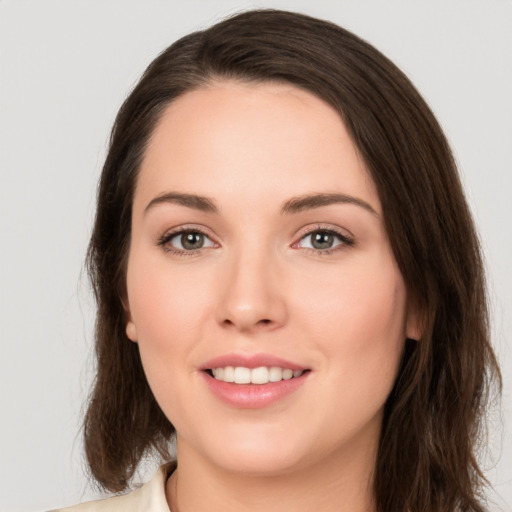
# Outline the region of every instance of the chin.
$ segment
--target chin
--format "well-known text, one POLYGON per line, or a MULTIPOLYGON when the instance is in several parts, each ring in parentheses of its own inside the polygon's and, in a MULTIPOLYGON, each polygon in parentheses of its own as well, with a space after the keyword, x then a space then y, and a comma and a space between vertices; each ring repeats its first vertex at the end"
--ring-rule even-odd
POLYGON ((266 429, 248 428, 226 430, 222 436, 216 436, 205 441, 203 445, 208 448, 202 452, 213 464, 227 472, 256 476, 272 476, 289 473, 302 466, 307 458, 305 454, 307 443, 306 439, 299 439, 295 436, 286 435, 289 431, 281 428, 277 433, 266 429))
POLYGON ((297 470, 304 464, 296 450, 292 453, 282 450, 271 450, 266 448, 246 447, 242 447, 238 449, 223 451, 222 455, 216 458, 215 463, 226 471, 248 476, 254 476, 267 477, 287 474, 297 470))
POLYGON ((228 473, 244 475, 267 476, 290 473, 296 468, 302 466, 311 458, 310 453, 318 451, 318 446, 314 446, 311 440, 317 437, 311 432, 316 430, 314 425, 309 427, 302 416, 293 415, 294 421, 290 421, 291 415, 279 410, 270 412, 258 410, 234 411, 229 414, 224 413, 220 415, 206 407, 198 407, 204 416, 190 416, 182 405, 165 403, 165 410, 178 410, 181 414, 167 415, 176 429, 177 453, 178 462, 181 457, 195 461, 194 464, 206 463, 228 473))

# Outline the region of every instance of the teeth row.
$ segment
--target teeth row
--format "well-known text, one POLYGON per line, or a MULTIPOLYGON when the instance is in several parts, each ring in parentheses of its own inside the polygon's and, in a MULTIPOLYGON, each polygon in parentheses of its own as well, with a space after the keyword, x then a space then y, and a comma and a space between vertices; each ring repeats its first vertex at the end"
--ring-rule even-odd
POLYGON ((252 369, 245 367, 236 367, 229 366, 219 368, 211 369, 215 379, 230 383, 243 384, 266 384, 270 382, 277 382, 283 380, 287 380, 302 375, 303 371, 299 370, 294 371, 290 369, 286 369, 278 367, 260 367, 252 369))

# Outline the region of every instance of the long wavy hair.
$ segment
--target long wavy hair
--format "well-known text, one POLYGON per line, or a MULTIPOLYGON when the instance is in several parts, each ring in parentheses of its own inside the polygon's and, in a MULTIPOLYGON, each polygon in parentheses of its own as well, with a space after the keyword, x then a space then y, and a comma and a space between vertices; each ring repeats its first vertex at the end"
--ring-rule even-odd
POLYGON ((477 458, 489 397, 502 386, 499 370, 489 339, 488 311, 482 260, 479 243, 449 145, 431 110, 405 75, 376 48, 335 24, 295 13, 272 10, 254 10, 235 15, 209 28, 181 38, 152 62, 120 109, 114 125, 98 191, 96 218, 86 260, 98 307, 95 337, 97 362, 96 376, 84 422, 85 451, 92 475, 105 489, 116 492, 126 489, 141 459, 150 453, 169 460, 168 446, 175 429, 158 406, 145 378, 137 346, 125 334, 126 259, 130 241, 132 202, 138 174, 148 141, 167 105, 187 92, 221 80, 236 80, 246 83, 287 82, 312 93, 337 110, 378 189, 389 241, 409 294, 424 319, 422 340, 407 340, 395 386, 386 403, 373 484, 377 510, 384 512, 484 511, 483 489, 486 483, 477 458))

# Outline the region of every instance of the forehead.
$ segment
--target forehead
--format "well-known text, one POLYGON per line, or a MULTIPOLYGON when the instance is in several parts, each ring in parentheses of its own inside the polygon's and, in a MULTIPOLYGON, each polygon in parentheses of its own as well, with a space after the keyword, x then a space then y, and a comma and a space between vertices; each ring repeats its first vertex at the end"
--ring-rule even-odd
POLYGON ((222 197, 240 197, 247 201, 260 201, 263 196, 269 204, 273 199, 280 202, 290 196, 314 192, 344 193, 361 195, 379 210, 377 194, 373 183, 338 113, 324 101, 310 93, 292 85, 276 83, 252 84, 233 82, 219 82, 184 94, 167 107, 151 137, 142 164, 136 196, 148 196, 172 190, 222 197))

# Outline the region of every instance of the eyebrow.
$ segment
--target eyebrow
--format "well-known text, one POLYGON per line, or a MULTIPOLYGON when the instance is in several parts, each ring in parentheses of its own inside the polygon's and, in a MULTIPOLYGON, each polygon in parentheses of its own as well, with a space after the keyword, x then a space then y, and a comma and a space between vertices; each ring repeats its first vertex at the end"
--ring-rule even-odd
MULTIPOLYGON (((284 202, 281 207, 281 214, 291 214, 334 204, 352 204, 360 207, 368 211, 378 217, 376 210, 367 202, 359 198, 345 194, 335 193, 317 193, 294 197, 284 202)), ((167 203, 176 204, 208 213, 219 213, 219 209, 216 205, 213 199, 207 197, 194 194, 175 192, 167 192, 152 199, 145 208, 144 213, 157 205, 167 203)))
POLYGON ((366 210, 376 216, 379 216, 376 210, 367 202, 359 198, 345 194, 335 193, 320 193, 316 194, 310 194, 292 198, 283 203, 281 210, 281 214, 291 214, 301 212, 307 210, 340 203, 345 204, 353 204, 366 210))
POLYGON ((168 192, 154 198, 149 202, 144 211, 144 213, 157 205, 167 203, 176 204, 208 213, 218 213, 218 209, 213 200, 207 197, 194 194, 175 192, 168 192))

